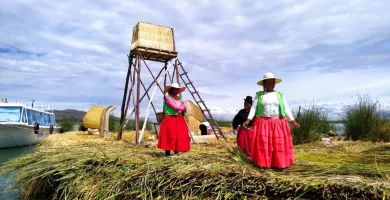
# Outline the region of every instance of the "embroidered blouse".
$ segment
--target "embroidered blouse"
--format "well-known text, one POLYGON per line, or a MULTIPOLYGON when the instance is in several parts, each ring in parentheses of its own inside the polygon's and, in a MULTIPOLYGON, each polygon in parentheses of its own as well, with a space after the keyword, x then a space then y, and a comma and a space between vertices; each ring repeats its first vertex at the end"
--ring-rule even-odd
MULTIPOLYGON (((262 102, 263 106, 262 115, 264 117, 271 117, 271 118, 280 116, 279 105, 279 101, 276 92, 266 92, 265 90, 262 102)), ((286 114, 286 118, 290 121, 294 120, 294 118, 290 109, 287 103, 287 101, 285 95, 283 95, 283 100, 285 107, 286 114)), ((252 121, 255 115, 257 107, 258 100, 256 94, 255 97, 253 104, 249 113, 248 118, 252 121)))
POLYGON ((172 96, 172 98, 168 95, 170 94, 166 94, 165 97, 166 103, 170 106, 176 110, 180 113, 181 113, 183 109, 184 111, 185 106, 183 101, 180 101, 178 96, 172 96), (174 100, 171 99, 173 98, 174 100))

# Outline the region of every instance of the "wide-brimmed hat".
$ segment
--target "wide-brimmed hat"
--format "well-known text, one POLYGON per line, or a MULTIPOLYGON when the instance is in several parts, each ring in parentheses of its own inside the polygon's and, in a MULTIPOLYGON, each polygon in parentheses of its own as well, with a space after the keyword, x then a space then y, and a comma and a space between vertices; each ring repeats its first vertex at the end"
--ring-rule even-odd
POLYGON ((247 97, 243 100, 246 102, 254 103, 253 102, 252 96, 245 96, 247 97))
POLYGON ((181 86, 177 83, 171 83, 173 84, 169 85, 164 88, 164 92, 167 92, 165 93, 169 92, 170 88, 175 88, 180 89, 180 93, 184 91, 185 89, 185 87, 179 87, 181 86))
POLYGON ((273 79, 275 79, 275 84, 277 84, 281 82, 282 80, 280 78, 276 78, 273 73, 269 72, 267 73, 265 73, 262 80, 258 81, 257 84, 263 86, 263 84, 264 80, 273 79))

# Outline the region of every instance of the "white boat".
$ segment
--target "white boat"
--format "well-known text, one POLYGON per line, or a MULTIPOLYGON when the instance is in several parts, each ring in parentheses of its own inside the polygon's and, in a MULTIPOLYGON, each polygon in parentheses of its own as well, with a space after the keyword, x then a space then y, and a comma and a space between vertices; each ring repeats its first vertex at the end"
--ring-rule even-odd
POLYGON ((34 106, 34 100, 30 106, 24 103, 8 103, 6 98, 5 100, 4 97, 0 103, 0 148, 7 148, 24 146, 37 144, 36 143, 40 140, 46 137, 50 134, 58 133, 61 128, 56 126, 55 117, 53 109, 48 106, 44 106, 42 105, 38 107, 34 106))

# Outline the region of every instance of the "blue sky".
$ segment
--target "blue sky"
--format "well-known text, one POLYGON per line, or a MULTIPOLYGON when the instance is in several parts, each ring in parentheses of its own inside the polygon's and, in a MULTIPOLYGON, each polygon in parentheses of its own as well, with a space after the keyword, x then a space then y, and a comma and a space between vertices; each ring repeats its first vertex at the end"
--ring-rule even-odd
MULTIPOLYGON (((55 109, 66 109, 70 108, 87 111, 90 106, 96 104, 118 106, 114 114, 119 115, 127 66, 127 55, 130 48, 132 29, 139 20, 173 27, 179 56, 195 85, 214 114, 220 118, 229 119, 243 106, 243 98, 248 95, 253 95, 261 88, 255 84, 269 70, 284 81, 275 88, 284 92, 291 107, 295 109, 300 105, 315 103, 327 109, 330 118, 339 118, 342 106, 357 100, 357 94, 367 94, 387 105, 390 99, 390 82, 388 78, 390 71, 390 11, 390 3, 383 1, 346 0, 341 2, 332 0, 304 1, 281 0, 267 1, 227 0, 163 0, 133 1, 129 0, 113 1, 106 0, 94 1, 90 0, 70 1, 8 1, 0 0, 0 96, 8 98, 10 102, 35 100, 39 102, 51 104, 55 109)), ((155 97, 157 109, 162 109, 160 93, 155 97)), ((159 70, 161 64, 150 63, 155 75, 159 70)), ((145 69, 142 74, 144 80, 150 83, 150 77, 145 69)), ((146 107, 146 101, 143 105, 143 114, 146 107)), ((184 97, 190 99, 187 92, 184 97)))

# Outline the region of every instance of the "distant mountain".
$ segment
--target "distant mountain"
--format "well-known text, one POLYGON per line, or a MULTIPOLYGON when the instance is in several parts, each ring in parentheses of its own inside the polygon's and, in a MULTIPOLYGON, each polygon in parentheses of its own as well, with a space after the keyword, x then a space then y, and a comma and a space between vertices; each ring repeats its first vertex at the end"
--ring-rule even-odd
POLYGON ((65 110, 53 110, 53 111, 55 115, 57 120, 69 119, 78 120, 76 121, 81 121, 84 116, 85 116, 86 112, 72 109, 67 109, 65 110))

